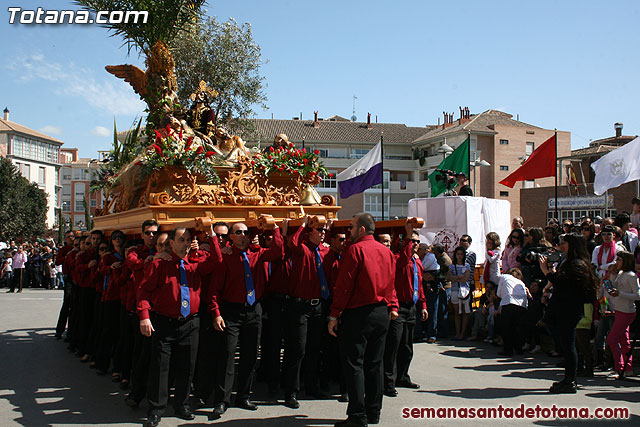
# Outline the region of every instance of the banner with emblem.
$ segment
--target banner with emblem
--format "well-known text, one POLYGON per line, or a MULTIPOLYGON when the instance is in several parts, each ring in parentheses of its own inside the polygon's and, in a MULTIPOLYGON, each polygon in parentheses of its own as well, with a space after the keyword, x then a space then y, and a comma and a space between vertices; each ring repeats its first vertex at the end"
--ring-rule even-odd
POLYGON ((595 171, 594 188, 595 195, 602 195, 608 190, 619 186, 625 183, 640 179, 640 139, 638 137, 622 146, 610 152, 591 164, 591 168, 595 171))

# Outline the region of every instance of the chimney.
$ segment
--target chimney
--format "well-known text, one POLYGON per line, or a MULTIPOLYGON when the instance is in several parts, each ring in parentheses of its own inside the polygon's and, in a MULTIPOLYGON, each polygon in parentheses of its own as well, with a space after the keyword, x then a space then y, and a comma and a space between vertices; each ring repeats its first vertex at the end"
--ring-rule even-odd
POLYGON ((314 122, 313 124, 314 128, 318 128, 319 126, 318 115, 318 111, 314 111, 314 122))
POLYGON ((9 112, 10 112, 8 108, 9 107, 5 107, 4 112, 3 110, 4 114, 4 119, 5 121, 9 121, 9 112))
POLYGON ((372 128, 371 119, 371 113, 368 113, 367 116, 367 128, 370 129, 372 128))
MULTIPOLYGON (((616 122, 614 125, 615 132, 616 134, 616 138, 620 138, 622 135, 623 123, 619 122, 616 122)), ((5 120, 8 120, 8 110, 5 109, 5 120)))

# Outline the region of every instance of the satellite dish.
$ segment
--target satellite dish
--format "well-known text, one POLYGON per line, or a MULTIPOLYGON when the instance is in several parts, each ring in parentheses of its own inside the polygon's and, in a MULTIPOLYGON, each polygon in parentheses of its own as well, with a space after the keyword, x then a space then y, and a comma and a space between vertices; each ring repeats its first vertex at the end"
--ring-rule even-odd
POLYGON ((351 116, 351 120, 352 122, 356 122, 357 118, 355 114, 351 116))

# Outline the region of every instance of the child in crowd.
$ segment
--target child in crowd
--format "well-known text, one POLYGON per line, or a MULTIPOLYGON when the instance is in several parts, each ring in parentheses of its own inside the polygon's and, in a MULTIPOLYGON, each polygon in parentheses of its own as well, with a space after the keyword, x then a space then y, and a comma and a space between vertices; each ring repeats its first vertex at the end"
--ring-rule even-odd
POLYGON ((489 297, 488 313, 487 320, 487 338, 483 341, 493 344, 497 342, 496 323, 497 322, 498 310, 500 301, 498 297, 497 297, 495 284, 493 284, 489 297))
POLYGON ((466 260, 466 249, 459 245, 454 252, 454 259, 452 264, 449 268, 447 279, 452 282, 451 293, 451 301, 454 311, 456 331, 456 335, 452 340, 463 340, 465 336, 471 311, 471 306, 470 302, 472 296, 469 282, 470 280, 470 267, 466 260))
POLYGON ((488 282, 484 285, 485 287, 484 291, 479 300, 479 305, 473 314, 472 336, 467 339, 470 340, 477 340, 481 338, 481 336, 486 334, 488 318, 489 316, 490 296, 495 286, 493 282, 488 282))
POLYGON ((534 280, 531 284, 530 289, 531 297, 528 304, 527 313, 525 317, 525 343, 522 349, 527 350, 531 349, 530 353, 537 353, 541 351, 541 335, 544 329, 541 327, 540 323, 544 314, 544 307, 542 301, 542 288, 539 280, 534 280))

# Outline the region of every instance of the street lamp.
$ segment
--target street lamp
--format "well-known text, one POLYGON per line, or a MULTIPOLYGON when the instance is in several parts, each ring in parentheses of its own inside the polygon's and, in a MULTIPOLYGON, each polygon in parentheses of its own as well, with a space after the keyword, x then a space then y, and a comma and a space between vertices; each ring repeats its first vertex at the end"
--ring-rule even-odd
POLYGON ((474 187, 473 190, 474 196, 477 195, 476 190, 476 180, 477 182, 475 168, 478 167, 482 167, 491 166, 491 164, 485 160, 477 159, 474 161, 470 162, 470 166, 473 170, 474 187))
POLYGON ((451 154, 454 150, 453 148, 446 143, 446 138, 444 142, 436 151, 439 152, 437 153, 443 154, 443 159, 445 159, 447 155, 451 154))

